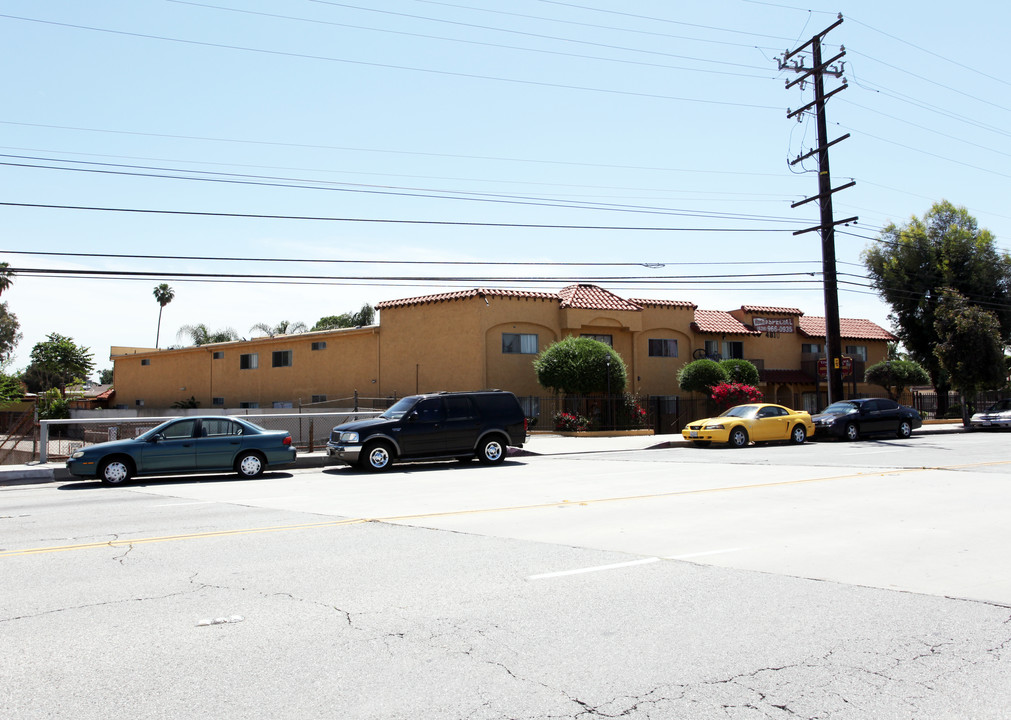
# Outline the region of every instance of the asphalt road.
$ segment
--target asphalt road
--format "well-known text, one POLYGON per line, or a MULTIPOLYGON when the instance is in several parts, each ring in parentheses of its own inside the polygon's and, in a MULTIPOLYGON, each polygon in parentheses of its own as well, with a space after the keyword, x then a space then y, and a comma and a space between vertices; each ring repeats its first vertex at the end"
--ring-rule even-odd
POLYGON ((967 434, 852 443, 646 451, 518 458, 496 468, 448 463, 408 466, 375 477, 340 468, 271 473, 253 482, 223 476, 139 482, 118 490, 86 482, 0 488, 0 717, 21 718, 677 718, 1007 718, 1011 707, 1011 609, 1006 512, 1011 496, 1006 434, 967 434))

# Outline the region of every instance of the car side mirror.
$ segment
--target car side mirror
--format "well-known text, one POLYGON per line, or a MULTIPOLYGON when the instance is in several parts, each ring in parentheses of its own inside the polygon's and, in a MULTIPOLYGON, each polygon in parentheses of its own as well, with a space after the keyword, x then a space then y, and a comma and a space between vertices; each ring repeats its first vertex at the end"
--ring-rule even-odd
POLYGON ((407 422, 414 422, 418 419, 418 415, 417 411, 412 411, 412 412, 408 414, 406 418, 405 418, 407 422))
POLYGON ((155 443, 163 441, 165 438, 164 434, 158 433, 151 437, 149 441, 155 443))

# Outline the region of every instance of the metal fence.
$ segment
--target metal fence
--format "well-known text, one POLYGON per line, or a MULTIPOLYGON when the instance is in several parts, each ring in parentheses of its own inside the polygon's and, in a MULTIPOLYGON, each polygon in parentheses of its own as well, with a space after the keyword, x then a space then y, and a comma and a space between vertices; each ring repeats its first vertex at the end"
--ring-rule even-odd
MULTIPOLYGON (((59 420, 40 420, 38 452, 40 462, 62 461, 84 446, 104 442, 135 437, 165 421, 176 417, 141 417, 59 420)), ((333 427, 343 423, 376 416, 381 410, 345 410, 321 413, 291 413, 245 414, 240 416, 268 430, 286 430, 291 434, 294 445, 301 450, 310 452, 324 448, 333 427)))

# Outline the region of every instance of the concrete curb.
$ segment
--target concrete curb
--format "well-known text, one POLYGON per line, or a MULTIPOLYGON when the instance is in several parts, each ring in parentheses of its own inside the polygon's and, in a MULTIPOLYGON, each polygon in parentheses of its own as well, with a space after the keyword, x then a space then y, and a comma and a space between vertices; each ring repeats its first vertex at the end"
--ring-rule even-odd
MULTIPOLYGON (((692 447, 680 435, 604 437, 565 437, 558 435, 538 435, 529 438, 525 448, 509 448, 508 457, 548 456, 578 454, 590 454, 683 448, 692 447), (537 450, 530 449, 531 444, 539 446, 537 450)), ((83 480, 70 475, 62 463, 49 463, 8 466, 0 466, 0 486, 12 486, 83 480)), ((299 453, 294 464, 287 467, 304 468, 342 467, 341 463, 333 462, 325 452, 316 451, 311 453, 299 453)), ((975 431, 964 429, 960 423, 924 423, 913 435, 952 434, 975 431)))

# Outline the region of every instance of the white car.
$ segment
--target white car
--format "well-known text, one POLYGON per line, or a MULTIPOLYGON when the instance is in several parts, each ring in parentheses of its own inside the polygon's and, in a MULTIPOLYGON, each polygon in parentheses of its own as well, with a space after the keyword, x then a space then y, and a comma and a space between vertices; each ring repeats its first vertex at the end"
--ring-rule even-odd
POLYGON ((999 401, 983 412, 974 414, 969 421, 972 428, 1011 428, 1011 399, 1005 399, 999 401))

